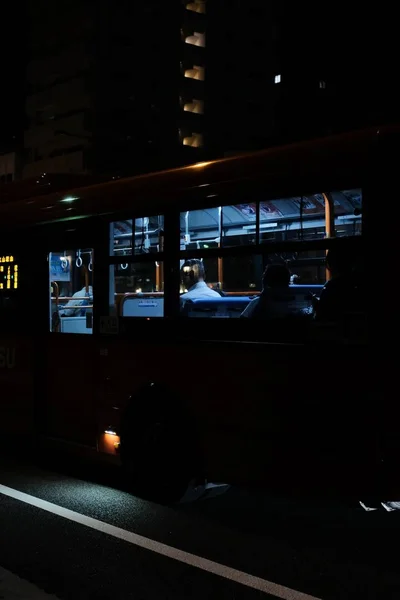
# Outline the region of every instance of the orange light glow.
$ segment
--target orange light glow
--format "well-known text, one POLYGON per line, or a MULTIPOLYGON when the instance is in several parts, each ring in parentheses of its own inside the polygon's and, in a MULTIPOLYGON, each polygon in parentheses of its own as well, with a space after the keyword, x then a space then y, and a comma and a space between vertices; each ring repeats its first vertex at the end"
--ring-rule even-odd
POLYGON ((18 289, 18 264, 14 262, 14 256, 10 255, 0 256, 0 272, 5 274, 1 276, 0 285, 0 290, 13 290, 18 289))
POLYGON ((202 168, 211 164, 211 162, 209 161, 207 162, 200 162, 190 166, 192 167, 190 168, 202 168))
POLYGON ((108 454, 117 455, 120 443, 120 437, 114 432, 111 433, 111 430, 107 430, 107 431, 100 435, 99 442, 99 451, 108 454))

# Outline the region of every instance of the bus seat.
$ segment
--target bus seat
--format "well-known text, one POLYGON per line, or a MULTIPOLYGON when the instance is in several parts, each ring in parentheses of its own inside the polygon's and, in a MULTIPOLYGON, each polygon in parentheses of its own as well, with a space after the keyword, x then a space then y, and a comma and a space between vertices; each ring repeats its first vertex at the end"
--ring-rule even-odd
POLYGON ((92 332, 92 328, 86 328, 86 317, 70 317, 62 317, 60 320, 61 327, 60 330, 63 333, 68 333, 91 334, 92 332))
MULTIPOLYGON (((188 300, 185 303, 183 310, 184 316, 193 317, 224 318, 238 318, 252 299, 258 296, 228 296, 217 298, 203 298, 188 300)), ((311 297, 312 294, 319 295, 323 285, 291 285, 290 290, 295 297, 296 310, 302 311, 306 309, 312 310, 311 297)))
POLYGON ((121 300, 121 316, 126 317, 143 317, 147 318, 162 317, 164 316, 164 299, 162 296, 154 297, 132 296, 127 296, 121 300))
POLYGON ((184 316, 192 317, 225 318, 239 318, 241 314, 251 300, 250 296, 234 297, 221 297, 217 298, 202 298, 189 300, 185 301, 183 312, 184 316))

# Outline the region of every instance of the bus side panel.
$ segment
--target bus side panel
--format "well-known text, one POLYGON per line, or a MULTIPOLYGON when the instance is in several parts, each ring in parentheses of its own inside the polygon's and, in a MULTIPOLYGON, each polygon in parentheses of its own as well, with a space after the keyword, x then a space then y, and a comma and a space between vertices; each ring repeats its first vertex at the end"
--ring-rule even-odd
POLYGON ((45 378, 43 382, 45 410, 43 411, 46 421, 43 433, 47 436, 93 447, 96 447, 96 415, 93 401, 96 376, 94 365, 94 346, 92 336, 67 334, 53 334, 48 336, 47 346, 45 378))
POLYGON ((318 488, 350 491, 351 486, 365 485, 365 466, 375 464, 377 433, 370 413, 365 410, 368 382, 361 382, 359 376, 366 364, 365 357, 344 349, 341 354, 310 347, 267 344, 215 344, 203 347, 194 345, 183 353, 191 364, 203 365, 199 373, 207 374, 196 385, 180 376, 181 382, 190 393, 192 405, 201 423, 206 470, 210 478, 238 484, 297 489, 318 488))
POLYGON ((245 484, 283 486, 288 483, 299 486, 323 483, 338 488, 361 484, 366 475, 373 476, 368 468, 376 462, 378 431, 369 411, 365 411, 365 402, 373 393, 368 380, 362 382, 360 376, 367 364, 362 353, 344 350, 340 355, 297 347, 269 344, 255 344, 183 343, 167 345, 130 344, 121 340, 105 340, 99 353, 99 395, 104 415, 108 406, 108 420, 117 418, 112 406, 123 407, 129 394, 140 388, 141 384, 151 381, 160 381, 171 390, 169 401, 175 397, 183 401, 195 419, 206 468, 209 479, 245 484))
POLYGON ((0 434, 7 436, 31 436, 34 431, 34 384, 33 343, 31 339, 20 337, 0 336, 0 434))
MULTIPOLYGON (((376 466, 379 431, 374 417, 366 408, 368 397, 373 398, 371 380, 361 380, 360 375, 366 368, 365 356, 343 349, 340 354, 315 348, 273 345, 245 346, 233 345, 210 347, 206 354, 206 372, 215 374, 206 382, 210 392, 197 397, 195 407, 199 412, 204 428, 204 444, 207 469, 211 477, 221 478, 240 484, 252 484, 285 488, 320 487, 324 489, 349 491, 373 479, 372 469, 376 466)), ((198 365, 201 360, 200 352, 194 351, 193 358, 198 365)))

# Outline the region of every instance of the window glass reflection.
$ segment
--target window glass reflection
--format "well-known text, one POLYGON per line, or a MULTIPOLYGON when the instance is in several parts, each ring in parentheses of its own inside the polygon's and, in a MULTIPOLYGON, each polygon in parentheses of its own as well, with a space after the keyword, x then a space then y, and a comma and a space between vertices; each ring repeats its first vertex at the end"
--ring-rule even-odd
POLYGON ((221 211, 220 207, 209 208, 210 209, 187 211, 180 213, 180 244, 181 250, 192 250, 205 249, 219 247, 221 234, 220 224, 221 220, 221 211))
POLYGON ((72 249, 61 252, 49 253, 50 313, 50 332, 89 334, 93 332, 92 316, 93 312, 93 249, 72 249))
POLYGON ((149 217, 144 217, 135 219, 135 231, 134 254, 140 254, 157 253, 163 251, 164 235, 164 218, 161 214, 157 216, 149 217))
POLYGON ((111 273, 110 279, 114 286, 115 312, 121 316, 126 317, 143 317, 150 318, 164 316, 164 285, 163 262, 152 262, 114 265, 110 267, 111 273))
POLYGON ((132 220, 125 220, 121 221, 117 221, 110 224, 110 255, 118 256, 131 255, 132 253, 132 220))
POLYGON ((332 192, 331 196, 333 200, 334 206, 335 232, 336 237, 360 236, 362 232, 362 193, 361 189, 353 189, 336 192, 332 192))
POLYGON ((232 293, 245 295, 249 294, 253 294, 261 290, 261 282, 263 267, 263 260, 261 255, 254 255, 252 256, 229 256, 219 259, 221 272, 221 289, 226 293, 232 293))
POLYGON ((307 240, 321 239, 325 238, 325 201, 322 195, 316 194, 312 196, 293 197, 260 202, 260 242, 280 241, 307 240))
POLYGON ((360 235, 362 230, 362 194, 361 189, 354 189, 302 196, 291 197, 260 202, 260 242, 304 240, 314 240, 329 237, 329 224, 326 220, 326 202, 330 202, 333 209, 333 220, 334 230, 330 234, 339 237, 360 235))
POLYGON ((241 204, 222 207, 222 247, 230 247, 255 244, 256 240, 256 213, 257 209, 256 202, 252 204, 241 204))

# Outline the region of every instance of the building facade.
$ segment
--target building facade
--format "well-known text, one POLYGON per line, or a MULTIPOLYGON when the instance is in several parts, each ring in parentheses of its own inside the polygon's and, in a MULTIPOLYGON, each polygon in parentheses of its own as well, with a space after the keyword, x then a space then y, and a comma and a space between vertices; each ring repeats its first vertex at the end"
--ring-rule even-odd
POLYGON ((25 154, 24 177, 32 177, 44 172, 132 174, 191 162, 201 144, 190 140, 197 133, 196 126, 184 117, 187 110, 197 116, 200 112, 197 104, 192 108, 181 85, 185 78, 182 72, 185 56, 182 29, 186 8, 180 3, 139 3, 125 2, 113 3, 108 0, 99 5, 87 0, 78 3, 64 0, 50 7, 47 2, 31 2, 31 37, 28 75, 29 92, 26 99, 27 126, 24 138, 25 154))
POLYGON ((398 95, 395 72, 389 65, 390 52, 375 32, 371 38, 371 21, 365 12, 353 16, 340 8, 258 0, 174 0, 162 2, 136 2, 104 0, 100 5, 92 0, 62 0, 51 5, 44 0, 29 0, 30 39, 26 106, 27 122, 24 139, 25 152, 24 177, 34 177, 43 172, 107 174, 123 176, 211 159, 229 154, 315 137, 366 125, 389 121, 396 116, 398 95))
POLYGON ((209 153, 214 156, 257 149, 298 140, 303 140, 362 127, 378 125, 398 121, 400 87, 398 83, 396 18, 393 12, 382 7, 364 6, 362 10, 352 10, 344 3, 329 5, 319 3, 271 2, 263 0, 231 0, 227 3, 211 1, 207 1, 206 87, 205 112, 205 144, 209 153))
POLYGON ((16 152, 12 152, 5 154, 0 154, 0 183, 10 183, 17 180, 20 174, 20 163, 16 152))

